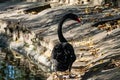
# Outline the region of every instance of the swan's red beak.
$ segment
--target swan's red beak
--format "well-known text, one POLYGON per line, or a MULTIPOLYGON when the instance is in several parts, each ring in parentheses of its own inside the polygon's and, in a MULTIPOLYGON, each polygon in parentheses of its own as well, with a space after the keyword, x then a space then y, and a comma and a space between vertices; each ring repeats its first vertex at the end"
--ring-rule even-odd
POLYGON ((80 23, 81 22, 79 18, 78 17, 76 21, 78 21, 80 23))

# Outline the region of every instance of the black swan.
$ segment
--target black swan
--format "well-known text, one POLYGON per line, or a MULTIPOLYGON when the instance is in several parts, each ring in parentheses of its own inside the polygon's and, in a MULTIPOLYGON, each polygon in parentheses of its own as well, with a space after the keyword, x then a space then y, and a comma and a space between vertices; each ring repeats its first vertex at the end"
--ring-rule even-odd
POLYGON ((71 68, 73 63, 76 59, 76 54, 75 56, 74 50, 71 44, 69 44, 67 40, 65 38, 62 33, 62 26, 64 22, 68 19, 74 20, 80 22, 80 21, 77 15, 76 15, 72 13, 69 13, 64 16, 63 17, 60 22, 58 26, 58 30, 57 33, 58 31, 58 36, 60 43, 56 44, 53 49, 52 52, 51 56, 52 60, 53 69, 56 73, 57 75, 57 71, 61 71, 62 72, 68 70, 69 70, 69 75, 70 77, 71 68))

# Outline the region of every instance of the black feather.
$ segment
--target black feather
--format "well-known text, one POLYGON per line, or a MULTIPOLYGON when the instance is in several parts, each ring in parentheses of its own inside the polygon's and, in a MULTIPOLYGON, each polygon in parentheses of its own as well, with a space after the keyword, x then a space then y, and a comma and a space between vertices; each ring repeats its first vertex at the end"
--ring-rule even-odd
POLYGON ((64 16, 63 17, 59 24, 58 29, 58 37, 60 41, 60 43, 54 46, 53 50, 52 51, 51 57, 53 61, 52 61, 54 66, 54 70, 57 71, 65 71, 69 69, 69 71, 71 71, 71 67, 73 63, 76 59, 76 54, 75 56, 74 50, 71 44, 70 45, 64 37, 62 33, 62 26, 65 20, 68 19, 76 20, 77 21, 78 20, 78 16, 74 14, 70 13, 64 16))

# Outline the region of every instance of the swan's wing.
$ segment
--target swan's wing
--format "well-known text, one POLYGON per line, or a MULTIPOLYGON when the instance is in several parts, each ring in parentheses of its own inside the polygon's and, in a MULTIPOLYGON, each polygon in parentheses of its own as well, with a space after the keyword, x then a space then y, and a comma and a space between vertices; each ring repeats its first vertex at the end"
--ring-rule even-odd
POLYGON ((74 48, 71 46, 73 45, 67 44, 64 46, 64 52, 67 58, 67 62, 68 61, 74 62, 76 60, 76 56, 74 52, 74 48))
POLYGON ((52 51, 51 58, 53 59, 57 59, 57 57, 61 54, 62 46, 61 44, 56 44, 58 45, 55 45, 52 51))
POLYGON ((74 62, 76 58, 76 57, 74 53, 74 49, 73 49, 72 45, 71 45, 68 43, 60 43, 62 44, 57 44, 53 49, 51 57, 53 58, 51 59, 54 59, 61 63, 68 63, 69 61, 74 62))
POLYGON ((71 45, 67 43, 62 43, 57 45, 53 48, 51 56, 52 60, 52 64, 54 65, 54 70, 63 71, 67 70, 69 67, 71 70, 71 66, 74 61, 75 61, 76 57, 74 53, 74 49, 73 49, 72 45, 71 45))
POLYGON ((67 59, 68 59, 68 55, 65 54, 64 45, 66 44, 61 43, 59 44, 58 44, 53 48, 52 55, 52 59, 54 59, 59 63, 63 63, 61 64, 66 63, 67 59))

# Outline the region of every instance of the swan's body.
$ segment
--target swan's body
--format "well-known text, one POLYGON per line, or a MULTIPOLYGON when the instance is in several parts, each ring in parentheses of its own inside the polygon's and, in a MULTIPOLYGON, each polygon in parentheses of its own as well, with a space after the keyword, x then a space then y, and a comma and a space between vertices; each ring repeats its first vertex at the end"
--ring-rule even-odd
POLYGON ((71 68, 73 63, 76 59, 76 54, 75 56, 74 50, 71 44, 70 45, 64 37, 62 33, 62 26, 66 19, 70 19, 74 20, 79 21, 78 16, 74 14, 70 13, 68 14, 67 14, 64 16, 63 17, 60 22, 58 27, 58 31, 56 32, 58 32, 58 36, 60 43, 59 43, 56 45, 54 47, 52 51, 51 58, 52 56, 52 62, 54 66, 53 67, 54 71, 65 71, 69 69, 69 73, 71 70, 71 68))
POLYGON ((57 71, 65 71, 69 69, 70 72, 72 64, 76 59, 76 57, 74 53, 74 49, 73 49, 72 45, 68 44, 70 43, 65 42, 64 43, 60 43, 55 46, 52 52, 52 58, 56 61, 53 62, 54 66, 54 70, 57 71))

